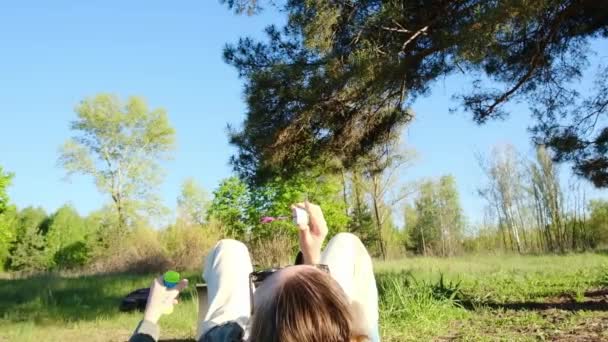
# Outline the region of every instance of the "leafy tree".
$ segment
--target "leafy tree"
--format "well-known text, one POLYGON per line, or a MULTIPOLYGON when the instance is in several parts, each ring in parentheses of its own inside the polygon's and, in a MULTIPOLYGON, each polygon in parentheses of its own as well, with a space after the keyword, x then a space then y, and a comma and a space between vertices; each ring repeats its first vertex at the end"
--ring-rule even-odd
POLYGON ((214 196, 208 211, 209 218, 216 219, 224 225, 228 235, 243 239, 255 240, 266 239, 279 235, 287 237, 295 237, 296 232, 291 221, 291 214, 290 205, 307 200, 319 204, 323 209, 328 226, 330 236, 347 229, 348 219, 340 193, 342 185, 337 176, 310 171, 288 179, 275 179, 264 184, 251 187, 237 178, 233 177, 223 180, 214 192, 214 196), (266 217, 283 217, 288 218, 268 224, 261 222, 261 218, 266 217))
POLYGON ((401 171, 412 163, 414 156, 413 152, 400 148, 398 139, 394 139, 375 148, 363 162, 364 175, 367 180, 367 188, 370 199, 381 255, 384 260, 387 256, 386 247, 386 241, 383 235, 384 230, 392 231, 392 220, 390 220, 394 207, 404 200, 410 193, 407 188, 403 187, 396 192, 394 190, 399 188, 396 183, 401 171))
POLYGON ((18 214, 17 239, 21 238, 26 229, 23 228, 28 227, 35 227, 36 230, 45 235, 48 230, 49 222, 49 218, 44 209, 40 207, 30 207, 23 208, 18 214))
MULTIPOLYGON (((360 171, 355 168, 351 173, 351 199, 352 207, 350 213, 349 231, 357 235, 368 249, 379 246, 379 235, 376 228, 374 220, 372 216, 372 211, 366 197, 367 187, 360 171)), ((381 253, 373 253, 375 254, 382 254, 381 253)))
POLYGON ((13 175, 9 173, 4 172, 0 165, 0 270, 3 269, 8 257, 8 251, 15 238, 15 230, 16 210, 14 206, 10 204, 7 192, 7 188, 10 186, 13 175))
POLYGON ((206 222, 207 212, 210 202, 207 192, 193 179, 190 178, 184 181, 182 185, 181 193, 177 200, 178 204, 178 217, 190 224, 202 225, 206 222))
POLYGON ((335 175, 326 175, 310 171, 288 179, 276 179, 262 186, 254 187, 252 191, 250 209, 250 221, 254 228, 255 237, 268 237, 280 231, 295 237, 296 232, 290 219, 269 224, 260 224, 260 220, 263 216, 282 217, 291 217, 290 205, 307 200, 321 206, 329 229, 328 237, 330 237, 339 232, 347 230, 348 218, 340 193, 342 185, 340 179, 335 175))
POLYGON ((432 181, 427 181, 420 184, 418 195, 414 202, 415 212, 415 219, 410 222, 406 222, 414 250, 419 254, 426 255, 432 254, 436 244, 440 239, 438 228, 439 227, 437 210, 437 206, 435 202, 434 189, 434 185, 432 181))
POLYGON ((10 205, 0 216, 0 271, 8 268, 10 255, 9 253, 11 248, 15 242, 17 233, 18 214, 17 210, 14 206, 10 205))
MULTIPOLYGON (((398 180, 402 172, 411 165, 414 158, 414 152, 400 147, 399 139, 395 138, 390 141, 375 148, 369 155, 362 159, 348 171, 343 173, 348 175, 350 195, 351 199, 345 202, 351 203, 350 214, 351 212, 350 230, 358 235, 371 252, 383 258, 387 258, 387 243, 389 235, 394 247, 402 249, 403 245, 395 226, 392 221, 392 214, 395 208, 412 193, 409 186, 399 184, 398 180)), ((391 248, 394 252, 397 248, 391 248)))
POLYGON ((437 185, 437 200, 439 215, 439 225, 441 240, 441 254, 444 256, 450 256, 456 251, 464 233, 465 220, 460 203, 459 195, 456 188, 456 182, 454 177, 450 175, 441 177, 437 185))
MULTIPOLYGON (((408 241, 407 248, 416 248, 417 246, 414 246, 413 238, 417 236, 417 235, 421 237, 419 232, 414 232, 414 230, 418 225, 418 213, 415 206, 411 203, 405 203, 403 208, 404 220, 404 229, 405 235, 406 233, 408 237, 408 241)), ((420 241, 416 244, 419 246, 423 245, 422 241, 420 241)))
POLYGON ((589 226, 590 234, 592 238, 590 239, 593 244, 593 247, 597 247, 599 245, 608 243, 608 201, 602 200, 593 200, 589 202, 590 216, 587 223, 589 226))
POLYGON ((248 239, 255 262, 260 265, 273 266, 281 265, 292 262, 297 248, 297 230, 292 222, 290 206, 294 203, 302 202, 306 200, 319 204, 322 208, 328 225, 328 237, 331 238, 334 234, 346 230, 348 225, 348 217, 343 199, 343 184, 340 176, 324 174, 318 170, 307 170, 295 176, 288 179, 277 178, 260 185, 250 187, 251 196, 248 206, 248 225, 250 229, 248 239), (283 220, 277 220, 269 223, 261 220, 266 217, 283 217, 283 220))
POLYGON ((0 165, 0 214, 5 212, 9 206, 9 200, 7 192, 7 188, 11 185, 11 181, 14 176, 10 173, 5 173, 0 165))
POLYGON ((564 213, 564 203, 563 194, 559 180, 558 171, 545 148, 541 146, 537 149, 536 162, 530 165, 531 186, 537 215, 538 225, 544 232, 544 244, 549 251, 564 251, 567 247, 567 240, 564 213))
POLYGON ((121 247, 115 235, 117 225, 118 225, 115 207, 107 205, 100 209, 92 212, 84 219, 84 222, 87 232, 85 241, 90 248, 92 258, 102 257, 113 252, 112 249, 121 247))
POLYGON ((91 258, 91 248, 86 242, 82 241, 77 241, 65 246, 60 249, 54 254, 53 259, 54 264, 66 269, 70 269, 78 267, 84 266, 88 263, 91 258))
POLYGON ((586 92, 591 95, 582 96, 577 90, 561 88, 556 86, 540 95, 541 99, 533 99, 533 113, 539 123, 532 128, 536 144, 550 149, 553 153, 553 160, 559 162, 571 162, 575 173, 591 181, 598 188, 608 188, 608 66, 599 67, 593 89, 586 92))
MULTIPOLYGON (((428 93, 431 82, 447 75, 462 72, 473 77, 473 90, 455 95, 478 123, 507 116, 506 103, 523 99, 530 104, 538 123, 533 129, 537 142, 543 142, 554 151, 555 160, 572 160, 575 171, 602 187, 608 186, 608 128, 606 128, 608 72, 598 78, 595 92, 586 99, 575 101, 580 97, 576 89, 588 62, 590 40, 608 38, 608 7, 600 0, 502 1, 470 0, 368 0, 364 1, 292 0, 272 1, 289 17, 283 29, 272 26, 266 30, 268 40, 262 43, 246 37, 224 51, 224 57, 245 80, 245 96, 248 106, 247 115, 241 129, 231 131, 231 141, 239 150, 232 160, 235 170, 248 179, 257 180, 289 175, 308 166, 315 166, 338 158, 347 169, 413 118, 408 106, 420 95, 428 93)), ((227 5, 238 12, 251 13, 260 8, 261 0, 224 0, 227 5)))
POLYGON ((9 267, 14 270, 31 271, 42 270, 48 268, 48 260, 45 248, 46 244, 44 232, 48 230, 48 218, 45 212, 42 208, 35 208, 29 207, 22 210, 19 214, 17 225, 17 237, 15 242, 10 250, 9 267))
POLYGON ((414 210, 406 205, 406 226, 412 246, 419 253, 424 255, 437 254, 444 256, 452 255, 456 250, 457 245, 462 237, 464 228, 464 218, 461 208, 454 178, 450 176, 443 176, 437 182, 427 181, 420 184, 417 197, 414 202, 414 210))
POLYGON ((159 208, 159 201, 154 191, 162 179, 162 171, 158 163, 159 159, 167 158, 174 145, 175 130, 170 126, 166 112, 162 109, 150 110, 144 100, 138 97, 130 97, 124 104, 115 95, 100 94, 92 98, 87 98, 76 107, 77 120, 72 122, 71 127, 76 135, 64 144, 61 151, 60 162, 69 174, 80 173, 92 176, 100 192, 110 195, 116 210, 118 225, 118 236, 124 235, 126 227, 136 211, 143 210, 153 211, 159 208))
POLYGON ((247 214, 250 195, 247 185, 236 177, 232 177, 222 180, 219 186, 213 193, 214 196, 208 211, 208 217, 220 221, 225 227, 227 235, 237 238, 243 238, 247 232, 247 214))
POLYGON ((85 224, 85 220, 81 217, 72 205, 64 205, 56 211, 56 213, 50 217, 48 231, 46 234, 46 251, 51 262, 65 261, 69 264, 55 264, 59 267, 72 267, 77 265, 76 259, 82 260, 83 247, 79 243, 84 243, 86 237, 87 231, 85 224), (80 254, 80 256, 74 256, 75 260, 68 253, 73 252, 80 254), (61 251, 61 256, 55 255, 61 251))
POLYGON ((21 236, 17 240, 14 247, 10 251, 10 268, 14 270, 25 271, 34 271, 43 270, 48 267, 48 261, 45 250, 45 242, 44 235, 35 227, 30 226, 22 228, 21 236))
POLYGON ((490 159, 485 161, 480 158, 480 164, 488 180, 488 184, 479 190, 479 194, 488 201, 489 207, 498 221, 498 226, 503 236, 504 245, 505 249, 515 249, 521 254, 525 249, 525 221, 524 217, 527 209, 527 188, 525 183, 528 173, 520 156, 512 145, 505 145, 493 148, 490 159))

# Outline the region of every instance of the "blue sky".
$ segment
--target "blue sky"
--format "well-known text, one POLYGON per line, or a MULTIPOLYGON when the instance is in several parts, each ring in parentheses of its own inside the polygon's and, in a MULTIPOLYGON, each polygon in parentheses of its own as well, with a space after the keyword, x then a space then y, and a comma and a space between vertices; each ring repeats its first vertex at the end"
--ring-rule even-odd
MULTIPOLYGON (((64 172, 57 164, 58 147, 70 136, 69 124, 75 117, 73 109, 80 100, 100 92, 109 92, 122 96, 143 95, 153 107, 165 107, 177 132, 178 147, 173 160, 166 163, 167 177, 160 190, 166 206, 174 207, 181 182, 191 176, 211 191, 221 179, 232 174, 227 160, 234 150, 228 145, 225 129, 227 123, 238 124, 244 117, 245 108, 242 97, 242 83, 235 71, 221 60, 223 46, 245 35, 258 36, 267 24, 282 20, 271 11, 255 17, 236 16, 214 0, 204 0, 171 2, 154 0, 104 1, 22 1, 0 2, 0 165, 16 175, 9 193, 13 202, 19 206, 38 205, 51 212, 65 203, 72 203, 83 215, 102 206, 109 199, 99 194, 90 178, 74 177, 68 182, 64 180, 64 172)), ((492 145, 510 142, 527 155, 533 152, 526 129, 530 122, 526 106, 516 105, 511 119, 477 127, 465 113, 450 114, 451 96, 471 83, 461 75, 436 82, 431 96, 420 99, 413 105, 418 118, 404 133, 404 140, 420 154, 417 164, 404 172, 403 181, 452 173, 456 177, 465 213, 474 220, 480 217, 484 202, 474 194, 483 181, 475 156, 476 152, 488 153, 492 145)), ((599 59, 608 55, 605 41, 594 44, 599 59)), ((605 196, 605 192, 589 190, 592 197, 605 196)))

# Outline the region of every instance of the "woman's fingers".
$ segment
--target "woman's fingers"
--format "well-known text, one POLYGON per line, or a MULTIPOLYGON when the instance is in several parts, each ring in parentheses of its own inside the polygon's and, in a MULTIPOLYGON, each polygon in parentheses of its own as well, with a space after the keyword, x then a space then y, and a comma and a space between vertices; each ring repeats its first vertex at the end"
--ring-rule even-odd
POLYGON ((299 219, 297 212, 297 210, 304 210, 307 212, 305 207, 305 203, 296 203, 291 206, 292 211, 292 215, 297 226, 301 233, 310 229, 308 224, 299 219))
POLYGON ((183 278, 176 286, 175 289, 181 292, 184 289, 188 286, 188 279, 183 278))
POLYGON ((291 206, 292 209, 295 209, 297 206, 297 208, 306 209, 306 203, 304 202, 298 202, 300 203, 296 203, 291 206))

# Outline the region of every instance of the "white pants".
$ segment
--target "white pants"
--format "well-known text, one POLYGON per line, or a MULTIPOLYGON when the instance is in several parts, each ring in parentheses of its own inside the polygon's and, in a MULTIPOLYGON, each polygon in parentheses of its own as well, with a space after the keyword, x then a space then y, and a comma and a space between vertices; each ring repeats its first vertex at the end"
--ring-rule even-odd
MULTIPOLYGON (((248 323, 250 316, 249 274, 253 271, 252 264, 247 247, 239 241, 226 239, 218 242, 207 258, 202 276, 206 280, 208 292, 209 307, 205 320, 199 323, 198 330, 202 335, 214 327, 231 321, 235 321, 245 328, 248 323)), ((378 321, 378 296, 371 257, 358 237, 349 233, 340 233, 331 239, 322 255, 321 263, 329 265, 331 274, 344 290, 353 306, 356 317, 356 326, 369 336, 372 342, 379 342, 378 321)))

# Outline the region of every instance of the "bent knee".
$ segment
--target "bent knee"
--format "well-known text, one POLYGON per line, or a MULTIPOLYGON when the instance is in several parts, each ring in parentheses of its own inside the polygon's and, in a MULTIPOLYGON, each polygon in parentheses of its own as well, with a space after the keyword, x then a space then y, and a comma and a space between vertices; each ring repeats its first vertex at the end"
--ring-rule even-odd
POLYGON ((223 239, 219 241, 218 242, 215 248, 223 250, 228 250, 238 252, 243 252, 248 253, 248 249, 246 245, 242 242, 237 240, 231 239, 223 239))
POLYGON ((348 232, 341 232, 337 234, 331 239, 332 243, 333 241, 341 243, 356 244, 362 244, 360 238, 356 235, 352 233, 348 232))
POLYGON ((332 251, 341 251, 342 254, 344 250, 350 250, 357 254, 369 254, 366 247, 358 236, 352 233, 348 232, 342 232, 335 235, 329 242, 326 250, 329 252, 332 251))

